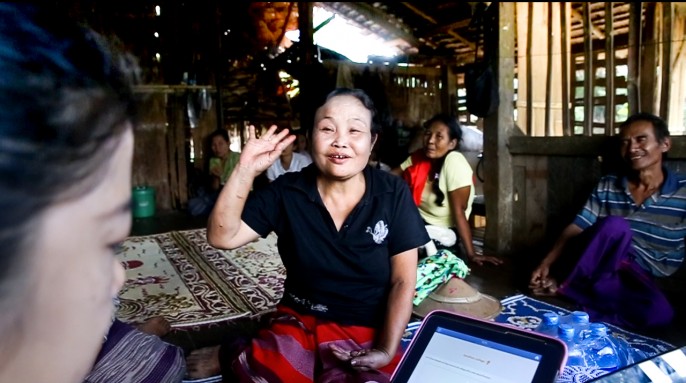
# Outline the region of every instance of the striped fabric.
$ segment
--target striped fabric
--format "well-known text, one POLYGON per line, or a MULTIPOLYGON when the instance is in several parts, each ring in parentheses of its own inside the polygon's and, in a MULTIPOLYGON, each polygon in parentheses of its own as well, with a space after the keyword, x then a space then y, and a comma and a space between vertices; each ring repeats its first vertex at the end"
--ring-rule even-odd
POLYGON ((328 344, 334 343, 345 349, 352 350, 371 347, 376 330, 368 327, 340 325, 330 321, 321 320, 309 315, 301 315, 281 304, 272 317, 269 327, 260 331, 249 347, 241 353, 233 364, 233 371, 241 382, 288 383, 311 383, 315 381, 319 383, 348 382, 388 382, 393 371, 400 359, 400 347, 391 363, 379 371, 355 372, 348 364, 337 359, 329 349, 328 344))
POLYGON ((636 263, 655 276, 668 276, 674 273, 684 261, 686 229, 686 178, 665 169, 665 180, 660 191, 655 193, 640 206, 636 205, 628 189, 627 179, 611 175, 602 177, 583 208, 575 218, 574 223, 584 230, 596 222, 598 218, 608 216, 618 216, 625 217, 629 223, 633 234, 632 245, 636 263))
POLYGON ((86 378, 84 383, 176 383, 181 382, 185 374, 185 361, 183 352, 180 348, 164 342, 157 336, 146 334, 116 319, 110 329, 106 340, 92 370, 86 378))

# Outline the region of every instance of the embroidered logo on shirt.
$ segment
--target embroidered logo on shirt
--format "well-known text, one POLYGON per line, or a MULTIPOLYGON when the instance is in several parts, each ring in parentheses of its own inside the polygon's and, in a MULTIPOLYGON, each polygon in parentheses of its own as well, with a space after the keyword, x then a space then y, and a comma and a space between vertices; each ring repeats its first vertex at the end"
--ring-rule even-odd
POLYGON ((386 224, 381 220, 375 224, 373 231, 371 227, 367 227, 366 232, 372 234, 373 239, 375 243, 380 244, 382 243, 388 234, 388 228, 386 224))

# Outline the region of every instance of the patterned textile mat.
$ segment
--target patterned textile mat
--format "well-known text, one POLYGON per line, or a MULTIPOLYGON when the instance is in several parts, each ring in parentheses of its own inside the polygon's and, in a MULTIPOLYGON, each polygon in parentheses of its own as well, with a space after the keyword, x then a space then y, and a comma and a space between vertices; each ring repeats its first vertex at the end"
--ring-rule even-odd
MULTIPOLYGON (((533 330, 540 322, 545 312, 555 312, 562 315, 569 314, 568 310, 538 300, 524 295, 516 295, 501 300, 504 310, 493 320, 500 323, 506 323, 524 329, 533 330)), ((649 357, 675 348, 676 347, 666 342, 627 331, 611 324, 606 324, 613 335, 627 341, 629 345, 649 357)), ((566 366, 558 378, 557 383, 576 383, 585 382, 602 375, 607 372, 596 369, 566 366)), ((403 337, 401 345, 406 349, 422 321, 414 321, 409 324, 403 337)))
POLYGON ((129 237, 123 244, 118 256, 126 270, 126 282, 119 296, 121 304, 116 316, 124 322, 139 322, 151 316, 162 315, 170 321, 173 327, 186 327, 219 322, 246 316, 255 316, 271 310, 282 296, 285 271, 276 247, 276 238, 274 234, 232 251, 224 251, 213 248, 207 242, 204 228, 195 230, 177 231, 147 236, 129 237))

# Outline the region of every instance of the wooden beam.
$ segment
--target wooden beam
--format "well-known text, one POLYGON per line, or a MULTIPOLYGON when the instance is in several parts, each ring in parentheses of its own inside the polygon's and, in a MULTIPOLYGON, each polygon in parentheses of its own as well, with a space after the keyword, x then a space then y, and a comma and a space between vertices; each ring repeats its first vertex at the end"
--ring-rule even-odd
MULTIPOLYGON (((428 15, 410 3, 408 2, 402 2, 400 3, 409 9, 416 14, 421 17, 433 24, 437 26, 438 22, 434 18, 428 15)), ((475 49, 475 44, 467 39, 463 37, 453 30, 451 26, 444 26, 439 29, 442 29, 448 34, 457 39, 472 49, 475 49)), ((457 25, 461 25, 466 22, 466 25, 469 25, 470 20, 465 20, 453 24, 457 25)))
MULTIPOLYGON (((452 30, 467 27, 471 22, 470 18, 454 22, 444 25, 436 27, 436 28, 420 32, 421 37, 426 38, 430 36, 437 35, 435 34, 445 33, 452 30)), ((434 24, 438 24, 435 21, 434 24)))
POLYGON ((379 25, 383 28, 401 38, 414 47, 421 45, 415 36, 388 20, 388 14, 384 13, 370 4, 362 2, 350 2, 345 4, 351 7, 368 19, 379 25))
POLYGON ((508 147, 510 154, 515 155, 538 155, 561 156, 596 156, 600 155, 602 147, 608 138, 604 136, 599 136, 587 137, 583 136, 563 137, 532 137, 520 136, 511 138, 508 147))
MULTIPOLYGON (((576 20, 580 22, 585 26, 585 15, 576 10, 572 8, 571 10, 572 18, 572 19, 576 20)), ((595 26, 591 23, 590 25, 593 35, 594 35, 600 39, 604 39, 605 35, 599 28, 595 26)), ((586 9, 586 7, 590 7, 590 5, 586 3, 584 3, 584 9, 586 9)), ((590 17, 588 21, 590 22, 590 17)), ((590 10, 589 8, 589 12, 590 14, 590 10)))
MULTIPOLYGON (((617 136, 608 137, 606 136, 598 135, 591 137, 578 136, 570 137, 538 137, 516 136, 511 137, 507 147, 510 155, 529 155, 575 157, 596 157, 605 153, 607 148, 614 144, 613 140, 617 140, 617 136)), ((668 153, 668 160, 686 160, 686 136, 671 136, 672 145, 668 153)))

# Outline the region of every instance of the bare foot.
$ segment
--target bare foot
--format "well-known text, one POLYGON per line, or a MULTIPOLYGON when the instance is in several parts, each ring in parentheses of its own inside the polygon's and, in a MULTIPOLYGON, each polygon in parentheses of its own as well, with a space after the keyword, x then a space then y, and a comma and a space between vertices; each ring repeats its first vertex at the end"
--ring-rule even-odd
POLYGON ((221 373, 221 369, 219 359, 219 352, 220 346, 213 346, 192 351, 188 357, 186 358, 187 372, 188 377, 192 379, 199 379, 206 378, 218 375, 221 373))
POLYGON ((171 326, 169 322, 165 318, 161 316, 157 316, 147 319, 144 323, 137 325, 138 330, 147 334, 154 335, 161 337, 167 334, 171 331, 171 326))

